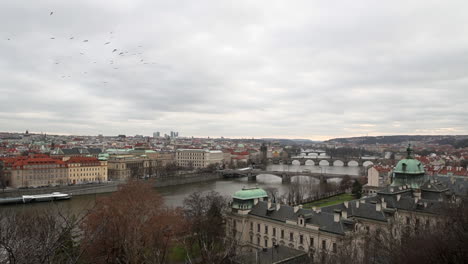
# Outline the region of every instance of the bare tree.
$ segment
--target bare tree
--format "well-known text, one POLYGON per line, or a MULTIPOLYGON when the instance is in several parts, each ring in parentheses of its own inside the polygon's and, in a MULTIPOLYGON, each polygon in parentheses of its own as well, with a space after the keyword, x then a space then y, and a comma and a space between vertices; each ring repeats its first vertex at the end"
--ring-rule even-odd
POLYGON ((182 235, 184 226, 180 211, 168 208, 164 204, 163 200, 152 187, 151 182, 131 181, 109 196, 98 199, 96 207, 88 216, 82 226, 84 233, 81 245, 86 251, 86 258, 94 263, 166 263, 168 251, 177 236, 182 235))
POLYGON ((272 202, 275 203, 278 201, 279 203, 279 192, 277 188, 271 187, 267 187, 263 189, 267 192, 267 193, 272 202))
POLYGON ((235 240, 226 237, 225 222, 225 214, 228 208, 228 204, 227 199, 216 192, 210 192, 206 194, 195 192, 185 199, 183 208, 184 214, 188 224, 188 235, 181 240, 188 254, 187 258, 192 262, 205 263, 227 263, 230 258, 234 255, 235 245, 235 240))
POLYGON ((22 212, 11 210, 4 210, 0 211, 0 263, 77 263, 80 259, 83 252, 79 246, 79 239, 80 231, 78 227, 83 219, 72 214, 65 214, 57 207, 49 207, 51 208, 40 210, 30 210, 22 212))

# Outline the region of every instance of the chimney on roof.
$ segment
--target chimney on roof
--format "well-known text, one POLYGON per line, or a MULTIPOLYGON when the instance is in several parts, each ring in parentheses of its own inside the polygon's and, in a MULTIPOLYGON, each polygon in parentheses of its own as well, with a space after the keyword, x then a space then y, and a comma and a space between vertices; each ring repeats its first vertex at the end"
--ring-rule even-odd
POLYGON ((416 197, 420 199, 421 197, 421 191, 419 190, 415 190, 413 194, 415 198, 416 197))
POLYGON ((345 201, 344 204, 345 208, 348 208, 349 206, 349 201, 345 201))
POLYGON ((392 187, 391 186, 389 190, 391 190, 389 191, 393 193, 394 192, 394 188, 392 187))
POLYGON ((341 214, 341 210, 337 209, 335 209, 334 212, 334 222, 339 222, 340 220, 341 214))
POLYGON ((397 194, 397 200, 398 202, 401 198, 401 194, 397 194))
POLYGON ((299 209, 302 209, 303 207, 303 205, 299 205, 299 209))
POLYGON ((295 206, 293 207, 294 209, 294 213, 297 213, 299 209, 299 206, 295 206))
POLYGON ((279 211, 280 207, 281 206, 279 202, 277 202, 276 205, 276 211, 279 211))
POLYGON ((348 218, 347 214, 347 210, 343 210, 341 213, 341 215, 343 219, 347 219, 348 218))
POLYGON ((270 209, 271 207, 271 201, 268 197, 267 205, 267 209, 270 209))
POLYGON ((424 202, 424 208, 427 208, 427 204, 428 206, 427 202, 424 202))
POLYGON ((382 204, 378 203, 376 203, 376 211, 379 212, 382 210, 382 204))
POLYGON ((365 200, 363 199, 358 200, 360 201, 360 203, 364 204, 365 202, 365 200))
POLYGON ((358 201, 356 201, 356 208, 360 208, 359 207, 360 202, 358 201))
POLYGON ((255 198, 254 201, 254 205, 257 205, 258 203, 258 198, 255 198))
POLYGON ((416 196, 414 199, 415 204, 417 204, 419 200, 418 196, 417 198, 416 196))

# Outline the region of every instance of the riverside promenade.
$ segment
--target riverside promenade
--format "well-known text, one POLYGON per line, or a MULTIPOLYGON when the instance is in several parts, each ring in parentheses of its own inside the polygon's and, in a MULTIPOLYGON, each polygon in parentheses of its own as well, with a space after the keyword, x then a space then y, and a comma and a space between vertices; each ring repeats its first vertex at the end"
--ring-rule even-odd
MULTIPOLYGON (((20 189, 9 189, 0 190, 0 198, 15 197, 19 197, 23 195, 45 194, 46 193, 58 192, 70 194, 74 196, 86 195, 104 193, 108 193, 117 191, 120 184, 123 184, 127 181, 107 181, 109 182, 101 183, 83 184, 48 187, 20 189)), ((174 175, 163 177, 150 178, 155 181, 154 183, 154 187, 165 187, 209 181, 216 180, 222 178, 222 175, 215 173, 193 173, 187 174, 174 175)))

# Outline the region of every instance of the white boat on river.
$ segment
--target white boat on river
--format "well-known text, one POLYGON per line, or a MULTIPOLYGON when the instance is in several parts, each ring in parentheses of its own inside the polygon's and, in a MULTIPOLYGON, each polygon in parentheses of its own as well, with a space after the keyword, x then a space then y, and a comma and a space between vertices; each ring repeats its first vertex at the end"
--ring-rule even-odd
POLYGON ((38 202, 46 202, 51 201, 66 200, 71 199, 72 195, 58 192, 54 192, 50 194, 24 195, 20 197, 2 198, 0 198, 0 205, 9 204, 27 203, 38 202))

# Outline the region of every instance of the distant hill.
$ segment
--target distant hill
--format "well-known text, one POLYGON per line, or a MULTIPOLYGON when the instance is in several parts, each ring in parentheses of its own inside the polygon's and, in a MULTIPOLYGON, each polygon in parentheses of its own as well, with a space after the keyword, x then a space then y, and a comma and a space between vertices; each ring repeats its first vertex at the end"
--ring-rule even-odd
POLYGON ((345 144, 347 143, 362 144, 398 144, 410 142, 422 142, 432 144, 437 144, 441 145, 446 144, 452 145, 457 148, 468 147, 468 135, 395 135, 393 136, 374 136, 342 138, 336 138, 325 141, 330 143, 333 142, 345 144))
POLYGON ((318 143, 321 141, 315 141, 307 139, 290 139, 272 138, 261 138, 261 140, 273 142, 273 141, 278 142, 283 145, 298 145, 309 144, 318 143))

